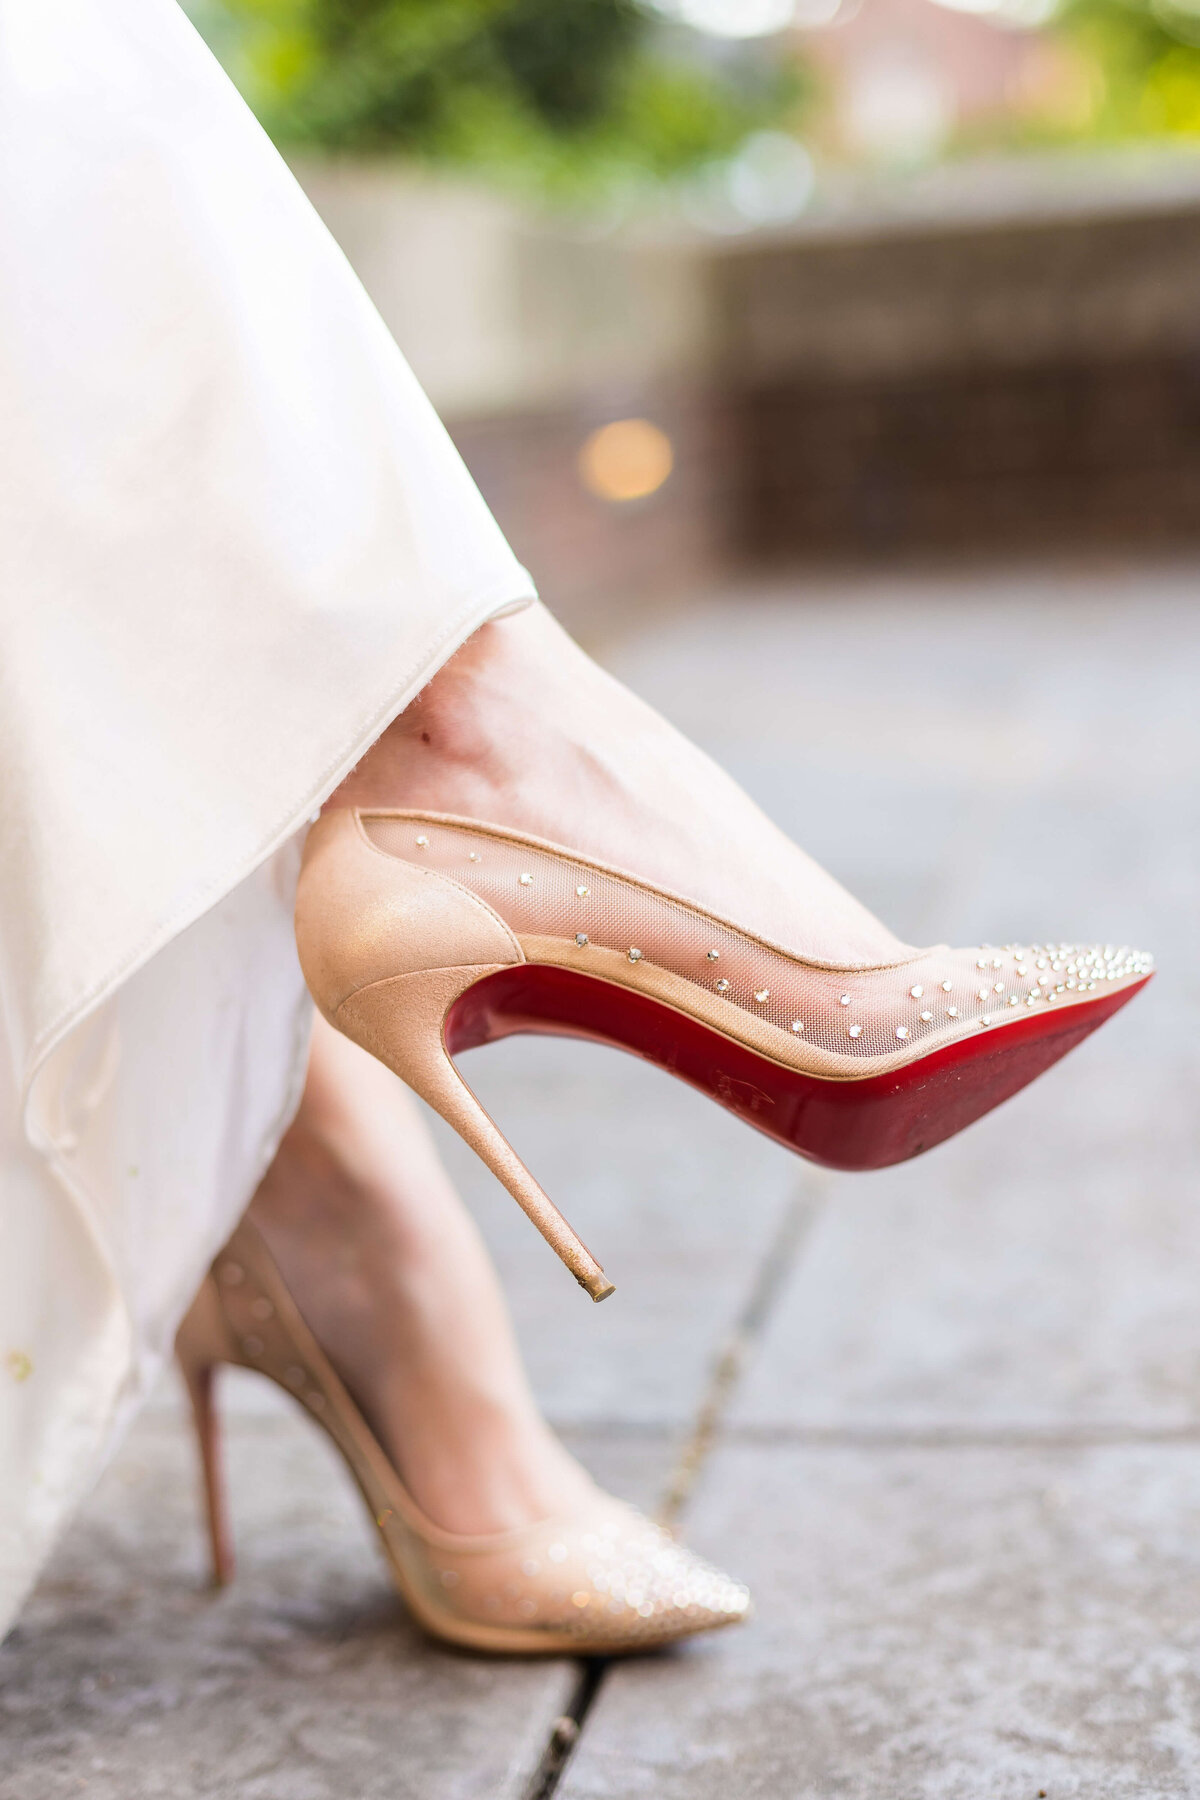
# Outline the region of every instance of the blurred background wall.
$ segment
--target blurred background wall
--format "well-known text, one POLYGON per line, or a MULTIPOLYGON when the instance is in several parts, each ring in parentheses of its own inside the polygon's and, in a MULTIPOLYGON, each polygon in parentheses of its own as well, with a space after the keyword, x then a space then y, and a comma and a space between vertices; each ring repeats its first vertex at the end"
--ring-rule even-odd
POLYGON ((1200 530, 1200 0, 380 0, 194 0, 189 8, 295 166, 446 420, 515 547, 572 622, 758 565, 916 553, 1185 546, 1200 530))

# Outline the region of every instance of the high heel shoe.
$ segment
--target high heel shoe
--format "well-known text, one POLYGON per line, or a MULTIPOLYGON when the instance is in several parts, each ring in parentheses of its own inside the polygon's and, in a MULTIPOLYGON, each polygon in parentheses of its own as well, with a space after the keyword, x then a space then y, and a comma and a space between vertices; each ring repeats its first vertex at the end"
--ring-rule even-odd
POLYGON ((668 1533, 600 1489, 575 1514, 492 1535, 466 1536, 442 1530, 422 1514, 308 1328, 258 1232, 244 1220, 215 1261, 177 1335, 176 1351, 194 1411, 200 1450, 215 1583, 224 1586, 233 1576, 233 1554, 214 1397, 214 1373, 222 1363, 252 1368, 293 1394, 332 1438, 364 1497, 398 1589, 416 1620, 432 1635, 470 1649, 507 1653, 611 1655, 642 1650, 742 1620, 749 1611, 748 1591, 676 1543, 668 1533))
POLYGON ((878 967, 826 964, 796 955, 672 893, 550 843, 468 820, 422 812, 339 809, 324 813, 308 834, 296 906, 297 945, 308 986, 325 1017, 396 1072, 477 1150, 595 1300, 613 1292, 600 1267, 527 1171, 453 1066, 453 1053, 523 1031, 585 1037, 632 1051, 691 1083, 768 1135, 827 1167, 862 1171, 899 1162, 941 1142, 1022 1088, 1126 1003, 1151 978, 1152 958, 1132 950, 1061 944, 927 950, 878 967))

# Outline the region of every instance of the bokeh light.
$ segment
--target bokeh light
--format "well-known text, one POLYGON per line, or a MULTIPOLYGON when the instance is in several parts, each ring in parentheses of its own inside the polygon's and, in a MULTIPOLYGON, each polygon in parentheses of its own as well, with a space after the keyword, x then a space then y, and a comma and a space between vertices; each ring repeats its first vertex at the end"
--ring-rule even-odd
POLYGON ((841 101, 846 140, 859 154, 884 161, 921 162, 939 153, 954 126, 954 95, 944 70, 916 46, 884 42, 849 70, 841 101))
POLYGON ((732 157, 712 162, 698 172, 683 188, 681 196, 685 215, 701 229, 720 234, 733 235, 764 226, 779 226, 799 216, 811 202, 816 186, 816 173, 812 157, 806 146, 790 134, 775 131, 751 134, 732 157))
POLYGON ((936 0, 937 4, 949 10, 990 18, 994 23, 1032 30, 1041 29, 1051 22, 1060 10, 1059 0, 936 0))
POLYGON ((626 418, 611 422, 593 431, 585 441, 579 453, 579 472, 585 487, 596 496, 608 502, 626 502, 644 498, 660 490, 674 469, 674 451, 670 438, 661 428, 645 418, 626 418))
POLYGON ((727 38, 754 38, 781 32, 793 24, 796 10, 795 0, 655 0, 656 9, 701 32, 727 38))
POLYGON ((815 184, 815 173, 812 158, 803 144, 787 133, 771 131, 754 134, 746 140, 728 167, 728 188, 731 199, 742 216, 750 223, 763 225, 780 224, 798 216, 811 200, 815 184))

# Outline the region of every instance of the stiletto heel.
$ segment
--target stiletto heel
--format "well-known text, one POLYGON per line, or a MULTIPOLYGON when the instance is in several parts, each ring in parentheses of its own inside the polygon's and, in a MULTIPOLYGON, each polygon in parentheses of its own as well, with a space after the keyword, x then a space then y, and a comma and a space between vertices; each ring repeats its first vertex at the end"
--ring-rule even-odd
POLYGON ((324 814, 309 831, 295 908, 297 945, 309 989, 327 1019, 387 1063, 434 1106, 486 1160, 594 1299, 612 1291, 598 1266, 529 1175, 453 1067, 454 1053, 522 1032, 583 1037, 633 1052, 695 1086, 763 1132, 815 1162, 849 1171, 885 1167, 934 1147, 1018 1091, 1125 1005, 1152 977, 1152 958, 1134 949, 1056 943, 913 951, 886 965, 837 965, 803 957, 683 898, 557 845, 470 820, 428 813, 341 809, 324 814))
POLYGON ((210 1548, 212 1585, 218 1588, 231 1584, 235 1573, 232 1527, 224 1471, 223 1449, 215 1393, 216 1368, 227 1357, 224 1336, 211 1328, 219 1318, 219 1301, 208 1279, 177 1335, 176 1352, 192 1411, 200 1457, 203 1499, 210 1548))
POLYGON ((750 1610, 746 1589, 689 1553, 659 1527, 597 1488, 590 1489, 578 1511, 508 1532, 471 1536, 444 1531, 422 1514, 295 1305, 260 1235, 244 1220, 217 1259, 180 1331, 176 1345, 198 1421, 216 1579, 227 1582, 233 1569, 212 1402, 212 1376, 220 1362, 253 1369, 287 1390, 331 1437, 364 1498, 397 1587, 418 1623, 439 1638, 474 1649, 519 1654, 617 1654, 646 1648, 740 1621, 750 1610))
POLYGON ((369 985, 341 1003, 336 1019, 338 1026, 381 1060, 449 1123, 495 1174, 594 1302, 600 1302, 615 1290, 599 1264, 526 1168, 454 1065, 445 1042, 445 1020, 457 1001, 480 979, 497 971, 491 966, 413 972, 369 985))
POLYGON ((342 827, 316 841, 297 903, 297 942, 309 987, 324 1014, 336 1027, 371 1051, 439 1112, 484 1159, 594 1302, 614 1292, 602 1268, 536 1182, 455 1068, 446 1034, 447 1019, 464 993, 484 979, 525 960, 519 944, 494 911, 463 887, 382 856, 359 831, 356 816, 341 813, 342 827))

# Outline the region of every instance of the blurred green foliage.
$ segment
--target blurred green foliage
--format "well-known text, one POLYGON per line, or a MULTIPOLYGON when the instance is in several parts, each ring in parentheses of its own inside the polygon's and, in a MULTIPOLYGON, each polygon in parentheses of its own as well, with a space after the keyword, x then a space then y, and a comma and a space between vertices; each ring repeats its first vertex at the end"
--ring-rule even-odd
POLYGON ((395 152, 471 168, 554 197, 600 194, 662 180, 731 152, 751 133, 791 115, 801 95, 795 69, 755 47, 719 56, 702 54, 690 35, 671 31, 635 0, 185 0, 189 10, 277 142, 357 153, 395 152))
POLYGON ((1057 27, 1080 52, 1095 75, 1090 101, 1079 110, 1079 135, 1112 139, 1200 135, 1200 0, 1066 0, 1057 27))

